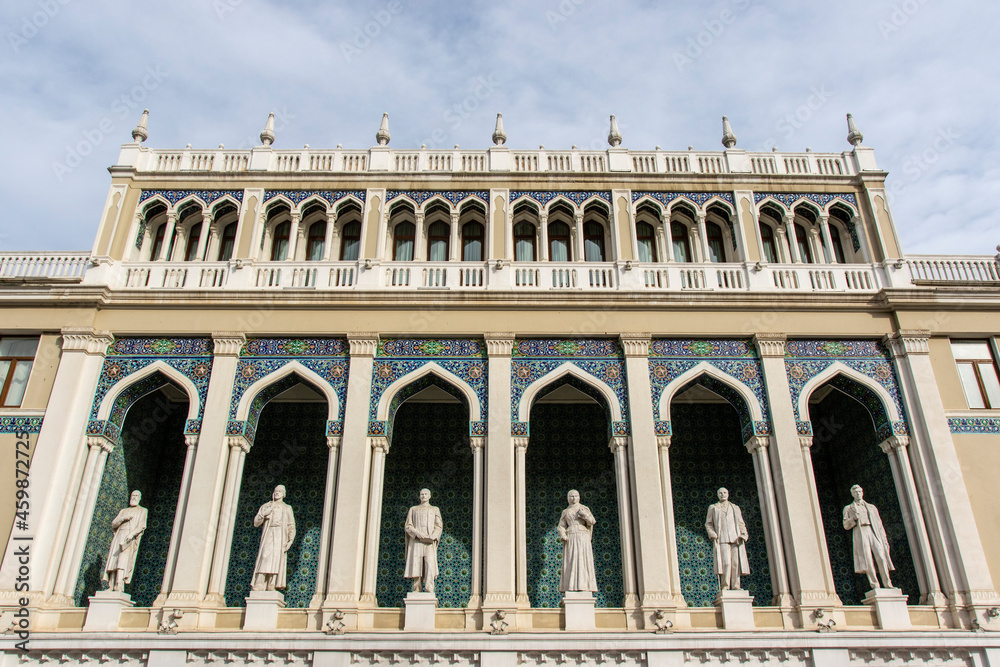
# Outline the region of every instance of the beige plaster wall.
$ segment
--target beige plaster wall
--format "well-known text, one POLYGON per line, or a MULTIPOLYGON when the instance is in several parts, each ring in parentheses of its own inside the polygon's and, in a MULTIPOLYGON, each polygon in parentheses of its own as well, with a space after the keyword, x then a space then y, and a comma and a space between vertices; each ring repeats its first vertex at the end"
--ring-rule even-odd
POLYGON ((964 410, 969 408, 950 346, 950 339, 943 337, 935 337, 930 339, 930 358, 935 378, 945 410, 964 410))
POLYGON ((506 247, 506 221, 505 202, 504 197, 498 196, 494 198, 492 216, 491 220, 493 236, 493 246, 491 259, 497 258, 508 259, 513 259, 513 256, 508 257, 506 247))
POLYGON ((121 205, 121 212, 119 216, 118 228, 106 254, 117 260, 123 259, 127 254, 130 243, 134 243, 134 239, 129 239, 130 224, 135 214, 141 190, 131 186, 126 192, 121 205))
POLYGON ((258 200, 256 196, 249 196, 244 202, 241 219, 238 228, 238 236, 233 257, 246 259, 251 257, 251 247, 257 214, 258 200))
POLYGON ((997 472, 1000 468, 1000 435, 990 434, 954 434, 953 436, 963 475, 970 498, 975 519, 984 548, 991 576, 995 586, 1000 582, 1000 530, 998 530, 998 517, 1000 517, 1000 496, 997 492, 997 472))
POLYGON ((632 239, 634 236, 631 217, 628 203, 625 197, 618 197, 615 203, 615 209, 613 213, 616 217, 617 221, 619 243, 618 258, 622 260, 630 260, 634 259, 632 247, 632 239))
POLYGON ((44 410, 47 404, 53 385, 61 354, 61 336, 57 334, 44 334, 40 338, 30 376, 21 405, 21 409, 31 409, 44 410))
MULTIPOLYGON (((29 457, 33 454, 38 435, 33 433, 25 438, 20 438, 15 434, 0 434, 0 535, 1 543, 5 545, 9 543, 15 518, 15 493, 17 489, 15 482, 18 478, 23 479, 23 475, 19 477, 15 474, 17 456, 16 452, 18 441, 27 441, 29 457)), ((29 479, 29 483, 44 485, 46 480, 29 479)), ((32 519, 31 508, 29 505, 28 515, 29 525, 32 519)), ((31 489, 29 485, 29 504, 32 500, 31 489)), ((22 445, 21 452, 25 451, 22 445)), ((21 460, 25 460, 22 454, 21 460)), ((21 465, 22 471, 25 466, 21 465)))
POLYGON ((379 196, 373 196, 368 203, 368 215, 362 230, 364 235, 363 248, 364 253, 362 258, 376 258, 379 228, 379 220, 381 212, 381 202, 379 196))

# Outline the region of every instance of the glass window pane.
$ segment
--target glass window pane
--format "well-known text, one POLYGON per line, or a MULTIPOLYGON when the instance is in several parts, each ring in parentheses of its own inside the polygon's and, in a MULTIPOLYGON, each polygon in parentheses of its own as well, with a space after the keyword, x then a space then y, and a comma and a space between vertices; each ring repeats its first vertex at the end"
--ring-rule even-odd
POLYGON ((560 239, 553 239, 550 244, 550 261, 569 261, 568 252, 568 242, 560 239))
POLYGON ((429 254, 428 261, 447 261, 447 241, 441 240, 431 240, 429 248, 429 254))
POLYGON ((680 262, 690 262, 687 251, 687 244, 682 240, 676 238, 673 242, 674 260, 680 262))
POLYGON ((527 238, 521 238, 516 241, 515 252, 515 261, 521 262, 534 261, 534 243, 533 239, 527 238))
POLYGON ((603 244, 600 240, 592 238, 587 238, 585 241, 585 261, 592 262, 604 262, 603 249, 603 244))
POLYGON ((709 239, 708 243, 710 255, 710 262, 722 262, 724 258, 723 255, 722 242, 719 240, 709 239))
POLYGON ((4 407, 15 407, 20 405, 22 400, 32 365, 32 362, 25 361, 17 362, 13 370, 13 376, 4 403, 4 407))
POLYGON ((310 239, 309 244, 307 260, 310 261, 318 261, 322 260, 324 249, 324 240, 310 239))
POLYGON ((640 262, 653 262, 653 244, 652 240, 644 239, 639 241, 638 244, 639 258, 640 262))
POLYGON ((6 382, 8 372, 12 363, 10 360, 0 360, 0 392, 2 392, 3 387, 6 382))
POLYGON ((272 251, 272 261, 283 261, 287 258, 288 245, 288 241, 286 237, 285 239, 275 239, 272 251))
POLYGON ((986 408, 980 389, 973 364, 958 364, 958 370, 967 399, 970 408, 986 408))
POLYGON ((396 240, 394 257, 395 261, 412 261, 413 257, 413 238, 400 238, 396 240))
POLYGON ((345 261, 354 261, 358 259, 360 244, 360 240, 357 238, 349 238, 345 237, 342 241, 342 259, 345 261))
POLYGON ((234 247, 234 239, 230 238, 224 238, 221 243, 219 255, 219 261, 227 261, 231 259, 234 247))
POLYGON ((482 261, 482 243, 480 238, 467 238, 463 248, 463 261, 482 261))
POLYGON ((38 338, 16 337, 5 337, 0 340, 0 356, 7 357, 34 357, 38 343, 38 338))
POLYGON ((978 360, 992 359, 987 341, 952 341, 951 345, 954 357, 957 360, 967 359, 978 360))
POLYGON ((996 370, 992 362, 978 363, 978 368, 983 387, 985 388, 988 400, 991 408, 1000 408, 1000 384, 997 377, 996 370))

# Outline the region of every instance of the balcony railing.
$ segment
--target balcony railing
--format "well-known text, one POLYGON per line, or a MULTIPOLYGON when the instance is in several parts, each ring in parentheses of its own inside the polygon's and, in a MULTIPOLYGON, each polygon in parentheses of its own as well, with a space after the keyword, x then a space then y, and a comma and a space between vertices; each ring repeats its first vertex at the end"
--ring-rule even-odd
POLYGON ((0 280, 10 280, 25 281, 44 280, 78 282, 82 280, 90 264, 90 254, 85 252, 50 253, 40 252, 27 252, 25 253, 0 253, 0 280))

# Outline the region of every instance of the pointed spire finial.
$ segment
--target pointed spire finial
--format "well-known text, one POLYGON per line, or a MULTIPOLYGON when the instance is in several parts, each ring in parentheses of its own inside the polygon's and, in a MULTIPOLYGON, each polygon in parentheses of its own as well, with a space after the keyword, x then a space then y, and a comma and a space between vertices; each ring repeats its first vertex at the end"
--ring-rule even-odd
POLYGON ((507 141, 507 136, 504 131, 502 116, 502 113, 498 113, 496 121, 495 129, 492 135, 492 140, 496 146, 501 146, 507 141))
POLYGON ((853 146, 857 146, 861 144, 863 140, 863 134, 858 129, 853 118, 852 114, 848 113, 847 116, 848 128, 849 132, 847 138, 848 142, 853 146))
POLYGON ((619 130, 615 115, 610 115, 610 129, 608 137, 608 142, 611 147, 618 147, 622 142, 623 138, 619 130))
POLYGON ((730 123, 727 117, 724 115, 722 119, 723 123, 723 132, 722 143, 726 149, 731 149, 737 144, 737 138, 733 131, 730 123))
POLYGON ((147 125, 148 123, 149 109, 144 109, 139 120, 137 125, 133 130, 131 134, 134 142, 139 143, 144 142, 148 137, 147 125))
POLYGON ((268 147, 275 141, 274 126, 274 119, 275 115, 274 113, 270 113, 266 122, 265 127, 259 136, 263 146, 268 147))
POLYGON ((378 145, 383 146, 388 145, 391 137, 389 132, 388 123, 388 113, 383 113, 383 115, 378 132, 376 134, 376 140, 378 145))

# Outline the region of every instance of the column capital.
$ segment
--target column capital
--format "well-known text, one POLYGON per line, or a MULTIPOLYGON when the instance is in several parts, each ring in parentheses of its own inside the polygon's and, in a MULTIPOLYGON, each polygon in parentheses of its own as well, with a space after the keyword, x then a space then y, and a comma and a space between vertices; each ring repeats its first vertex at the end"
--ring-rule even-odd
POLYGON ((342 436, 326 436, 326 443, 330 451, 334 450, 340 447, 342 436))
POLYGON ((886 335, 882 340, 894 358, 898 358, 906 356, 910 354, 919 355, 929 355, 929 347, 930 331, 926 330, 902 330, 886 335))
POLYGON ((379 340, 379 333, 369 332, 362 333, 355 333, 347 335, 350 356, 369 357, 374 357, 377 351, 379 340))
POLYGON ((89 435, 86 440, 89 448, 93 449, 100 448, 109 454, 114 449, 114 443, 104 435, 89 435))
POLYGON ((114 341, 114 336, 109 331, 98 331, 88 327, 68 327, 61 330, 63 351, 82 351, 90 355, 105 355, 107 349, 114 341))
POLYGON ((770 444, 770 436, 763 435, 761 436, 753 436, 744 443, 745 446, 748 452, 752 454, 761 450, 765 450, 770 444))
POLYGON ((784 357, 787 338, 786 334, 774 333, 758 333, 753 335, 753 342, 758 352, 759 356, 763 358, 770 357, 784 357))
POLYGON ((245 453, 250 452, 251 444, 242 434, 237 436, 228 436, 226 441, 231 450, 240 449, 245 453))
POLYGON ((657 435, 656 438, 657 445, 660 450, 669 450, 672 440, 672 435, 657 435))
POLYGON ((292 222, 297 222, 301 220, 302 215, 301 211, 295 210, 294 209, 290 211, 290 217, 292 222))
POLYGON ((373 436, 368 438, 369 446, 376 452, 380 452, 383 454, 387 454, 390 447, 390 441, 384 436, 373 436))
POLYGON ((626 357, 648 357, 649 347, 651 340, 651 335, 648 333, 622 333, 619 337, 626 357))
POLYGON ((799 442, 801 449, 809 449, 813 444, 813 436, 799 435, 799 442))
POLYGON ((489 332, 484 334, 484 338, 486 343, 488 356, 493 357, 511 356, 513 347, 515 340, 515 334, 511 332, 489 332))
POLYGON ((610 440, 608 444, 610 450, 614 455, 621 451, 625 451, 628 446, 628 436, 613 436, 610 440))
POLYGON ((199 440, 199 435, 188 434, 184 436, 185 446, 188 448, 193 449, 197 447, 199 440))
POLYGON ((529 438, 525 436, 516 436, 511 438, 512 443, 516 451, 521 452, 526 452, 527 447, 529 438))
POLYGON ((470 447, 474 453, 478 451, 483 451, 485 447, 485 437, 481 436, 474 436, 470 438, 470 447))
POLYGON ((168 222, 176 222, 178 214, 175 210, 169 210, 165 214, 168 222))
POLYGON ((907 447, 909 443, 909 437, 907 436, 894 435, 881 442, 879 446, 884 453, 889 454, 894 450, 907 447))
POLYGON ((234 357, 239 356, 240 351, 246 340, 246 336, 241 332, 212 332, 214 356, 229 356, 234 357))

